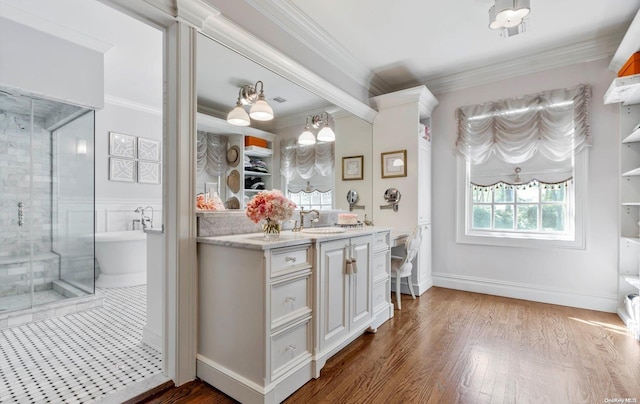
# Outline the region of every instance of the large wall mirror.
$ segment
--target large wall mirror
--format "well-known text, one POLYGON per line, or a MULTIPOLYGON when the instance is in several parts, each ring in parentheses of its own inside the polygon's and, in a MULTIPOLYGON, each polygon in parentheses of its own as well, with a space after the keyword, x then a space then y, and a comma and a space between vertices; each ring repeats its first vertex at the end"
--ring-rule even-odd
MULTIPOLYGON (((203 34, 199 34, 197 48, 198 125, 197 176, 197 194, 207 194, 212 200, 215 193, 227 209, 243 209, 249 199, 262 189, 281 189, 300 206, 305 208, 349 210, 348 191, 353 188, 359 195, 358 204, 366 208, 354 210, 362 221, 366 213, 370 219, 373 210, 372 187, 372 127, 370 123, 330 103, 324 99, 228 48, 203 34), (273 110, 274 119, 267 121, 250 120, 250 127, 234 126, 226 122, 227 115, 236 105, 243 85, 255 86, 259 81, 258 90, 263 89, 266 100, 273 110), (298 146, 297 140, 310 118, 317 115, 327 118, 336 138, 334 145, 320 142, 310 146, 298 146)), ((315 137, 320 129, 311 126, 311 130, 315 137)), ((247 113, 251 106, 244 106, 247 113)))

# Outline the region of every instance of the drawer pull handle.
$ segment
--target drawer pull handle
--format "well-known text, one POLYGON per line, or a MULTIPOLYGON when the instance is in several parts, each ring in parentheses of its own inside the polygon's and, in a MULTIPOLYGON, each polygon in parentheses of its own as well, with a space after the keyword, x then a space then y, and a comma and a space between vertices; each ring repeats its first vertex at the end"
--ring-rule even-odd
POLYGON ((294 297, 286 297, 285 302, 290 303, 292 303, 296 301, 296 298, 294 297))
POLYGON ((292 351, 296 349, 296 345, 292 344, 290 344, 289 346, 288 344, 287 350, 288 350, 292 351))
POLYGON ((291 257, 287 256, 286 258, 285 256, 285 262, 290 262, 295 263, 296 261, 296 257, 291 257))

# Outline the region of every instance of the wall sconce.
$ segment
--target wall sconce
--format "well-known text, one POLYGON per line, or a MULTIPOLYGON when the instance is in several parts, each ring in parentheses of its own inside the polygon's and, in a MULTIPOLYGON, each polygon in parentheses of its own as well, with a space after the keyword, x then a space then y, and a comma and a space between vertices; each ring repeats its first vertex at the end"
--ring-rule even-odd
POLYGON ((307 116, 306 123, 304 130, 298 138, 298 144, 305 145, 311 145, 316 143, 316 138, 311 131, 311 126, 315 129, 321 128, 317 136, 317 141, 324 142, 331 142, 335 141, 335 132, 330 128, 329 115, 326 111, 319 115, 307 116))
POLYGON ((77 139, 76 144, 76 154, 79 155, 86 155, 87 153, 87 141, 84 139, 77 139))
POLYGON ((266 101, 264 94, 262 81, 257 81, 255 86, 245 85, 240 88, 238 98, 236 105, 229 113, 227 117, 227 122, 236 126, 249 126, 250 122, 250 118, 259 121, 268 121, 274 118, 273 110, 266 101), (248 115, 243 106, 245 105, 252 105, 248 115), (258 94, 258 86, 261 87, 258 94))
POLYGON ((489 27, 494 30, 499 29, 502 37, 509 37, 526 31, 525 17, 529 16, 530 10, 530 0, 495 0, 494 4, 489 11, 489 18, 490 22, 489 27))

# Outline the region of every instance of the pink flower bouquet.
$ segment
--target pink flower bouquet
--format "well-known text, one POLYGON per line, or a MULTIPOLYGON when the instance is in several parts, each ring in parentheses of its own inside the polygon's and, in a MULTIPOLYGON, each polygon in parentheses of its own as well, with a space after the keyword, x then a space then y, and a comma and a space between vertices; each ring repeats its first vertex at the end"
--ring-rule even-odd
POLYGON ((247 204, 246 213, 247 217, 255 223, 258 223, 263 220, 268 219, 272 221, 282 221, 291 217, 297 205, 284 196, 280 190, 272 190, 270 191, 262 191, 255 195, 247 204))

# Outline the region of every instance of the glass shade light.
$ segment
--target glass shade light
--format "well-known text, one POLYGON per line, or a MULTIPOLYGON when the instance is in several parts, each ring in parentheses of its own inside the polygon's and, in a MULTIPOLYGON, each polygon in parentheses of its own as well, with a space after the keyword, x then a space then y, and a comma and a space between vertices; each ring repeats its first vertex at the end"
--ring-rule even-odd
POLYGON ((305 129, 299 137, 298 140, 298 144, 303 145, 312 145, 316 143, 316 141, 315 137, 308 127, 305 128, 305 129))
POLYGON ((274 115, 273 110, 266 101, 263 94, 260 94, 258 99, 251 108, 249 114, 251 118, 260 121, 267 121, 273 119, 274 115))
POLYGON ((327 125, 326 124, 319 132, 317 138, 318 141, 327 142, 331 142, 335 141, 335 134, 333 130, 327 125))
POLYGON ((231 111, 229 113, 227 117, 227 122, 232 125, 237 126, 249 126, 250 122, 249 116, 242 106, 239 100, 235 108, 231 111))
POLYGON ((530 13, 530 0, 496 0, 494 6, 491 7, 489 11, 490 17, 490 22, 489 26, 491 29, 512 28, 517 26, 522 23, 524 18, 530 13))

